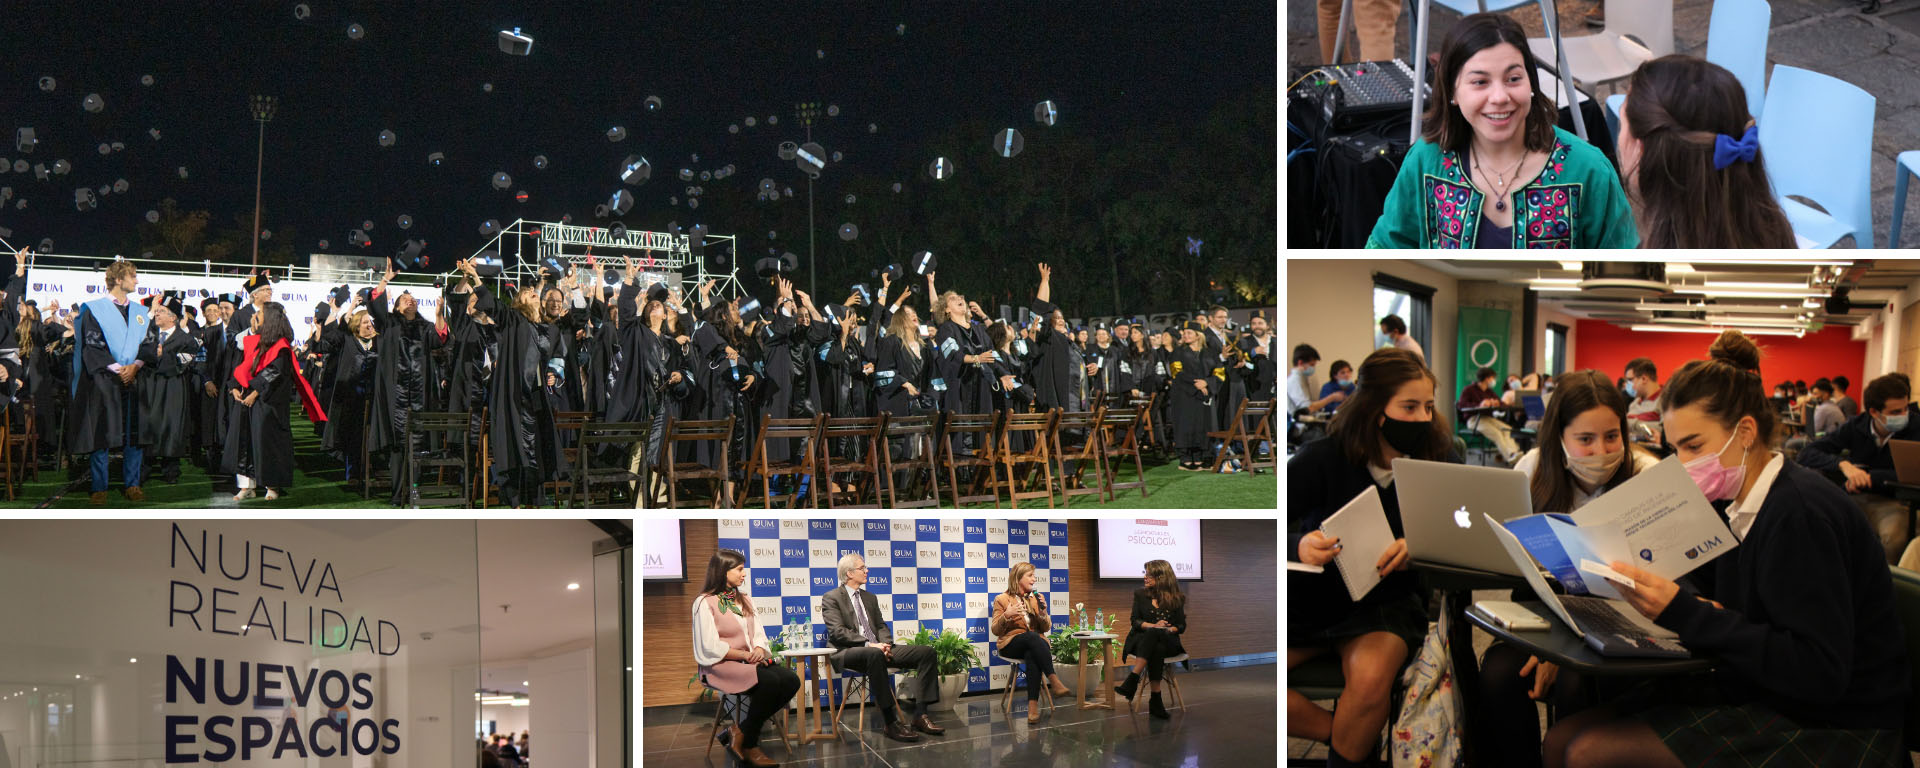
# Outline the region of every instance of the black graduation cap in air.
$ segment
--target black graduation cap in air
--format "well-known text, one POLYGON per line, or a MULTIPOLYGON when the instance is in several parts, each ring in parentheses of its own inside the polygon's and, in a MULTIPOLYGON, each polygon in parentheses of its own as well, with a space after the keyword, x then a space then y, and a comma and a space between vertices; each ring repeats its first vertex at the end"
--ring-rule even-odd
POLYGON ((781 266, 779 258, 769 256, 758 259, 755 263, 755 274, 762 279, 770 279, 781 271, 781 266))
POLYGON ((315 323, 324 323, 330 316, 331 308, 329 304, 323 302, 316 304, 313 314, 313 319, 315 323))
POLYGON ((426 242, 416 239, 409 239, 396 253, 393 260, 396 271, 408 271, 415 270, 422 266, 425 262, 422 255, 426 242))
POLYGON ((352 291, 348 285, 343 284, 334 288, 330 291, 330 295, 334 303, 344 307, 348 304, 352 296, 352 291))
POLYGON ((863 306, 872 303, 872 293, 866 283, 856 283, 851 288, 851 292, 859 294, 859 305, 863 306))
POLYGON ((919 276, 923 276, 931 272, 937 271, 938 261, 936 256, 930 251, 923 250, 915 254, 910 261, 914 273, 919 276))
POLYGON ((670 297, 670 290, 666 283, 662 282, 653 283, 647 290, 646 297, 647 301, 659 301, 664 302, 670 297))

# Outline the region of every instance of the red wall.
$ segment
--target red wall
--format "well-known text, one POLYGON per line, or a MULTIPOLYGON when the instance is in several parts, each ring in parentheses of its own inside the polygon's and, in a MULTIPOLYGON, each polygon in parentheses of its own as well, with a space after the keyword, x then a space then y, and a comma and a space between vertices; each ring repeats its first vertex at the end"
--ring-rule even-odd
MULTIPOLYGON (((1715 336, 1705 333, 1649 332, 1630 331, 1603 321, 1583 319, 1577 321, 1574 369, 1598 369, 1614 380, 1623 376, 1626 364, 1639 356, 1653 359, 1663 383, 1688 360, 1704 359, 1715 336)), ((1751 337, 1761 350, 1761 378, 1768 387, 1785 380, 1805 380, 1810 384, 1819 378, 1845 375, 1853 382, 1848 392, 1857 402, 1865 386, 1866 341, 1852 341, 1850 327, 1831 326, 1801 338, 1768 335, 1751 337)))

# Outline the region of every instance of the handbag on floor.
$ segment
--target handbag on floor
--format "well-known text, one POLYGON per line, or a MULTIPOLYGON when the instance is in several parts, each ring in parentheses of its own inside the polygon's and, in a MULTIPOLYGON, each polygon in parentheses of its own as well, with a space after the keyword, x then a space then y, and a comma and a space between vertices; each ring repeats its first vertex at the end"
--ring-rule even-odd
POLYGON ((1396 768, 1440 768, 1459 764, 1462 750, 1461 718, 1462 704, 1455 680, 1447 633, 1452 616, 1443 611, 1437 624, 1428 634, 1414 658, 1403 671, 1400 682, 1401 694, 1397 716, 1391 724, 1389 737, 1391 764, 1396 768))

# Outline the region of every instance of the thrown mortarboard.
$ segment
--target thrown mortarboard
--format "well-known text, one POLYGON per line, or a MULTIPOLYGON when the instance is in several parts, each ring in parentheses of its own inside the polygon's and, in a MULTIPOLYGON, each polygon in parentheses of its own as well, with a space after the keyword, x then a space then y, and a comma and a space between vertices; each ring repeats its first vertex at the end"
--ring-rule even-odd
POLYGON ((930 251, 923 250, 916 253, 909 262, 915 275, 923 276, 931 272, 937 271, 938 262, 936 256, 930 251))
POLYGON ((614 215, 624 215, 632 209, 634 202, 634 197, 624 189, 620 189, 613 194, 606 206, 607 210, 614 215))
POLYGON ((999 132, 993 139, 992 148, 995 153, 1004 158, 1011 158, 1020 153, 1024 147, 1024 138, 1017 129, 1007 128, 999 132))
POLYGON ((754 320, 761 307, 760 303, 756 297, 748 296, 742 299, 742 303, 738 306, 742 324, 754 320))
POLYGON ((511 55, 528 56, 534 41, 532 37, 521 32, 521 28, 515 27, 511 31, 503 30, 498 33, 498 44, 501 51, 511 55))
POLYGON ((422 255, 426 242, 416 239, 410 239, 395 253, 394 262, 397 271, 407 271, 417 269, 425 262, 422 255))
POLYGON ((657 282, 650 285, 646 293, 645 299, 649 301, 659 301, 664 302, 670 297, 670 290, 666 283, 662 282, 657 282))
POLYGON ((899 281, 905 276, 905 270, 897 263, 891 263, 883 269, 876 269, 872 271, 871 276, 877 280, 884 273, 890 281, 899 281))
POLYGON ((781 271, 780 258, 770 256, 758 259, 754 266, 756 275, 763 279, 770 279, 781 271))
POLYGON ((542 274, 552 281, 557 281, 566 275, 568 265, 557 257, 549 257, 541 261, 542 274))
POLYGON ((839 229, 839 236, 844 241, 852 241, 857 239, 859 232, 858 227, 851 223, 845 223, 839 229))
POLYGON ((352 297, 352 291, 348 285, 342 284, 332 289, 329 294, 335 304, 345 307, 352 297))
POLYGON ((852 286, 851 291, 860 295, 860 305, 864 306, 872 302, 872 294, 866 283, 857 283, 852 286))
POLYGON ((502 273, 503 269, 501 254, 496 250, 490 250, 481 253, 474 258, 474 270, 477 275, 483 277, 497 277, 502 273))
POLYGON ((331 308, 329 304, 323 302, 316 304, 313 313, 313 321, 316 323, 324 323, 330 316, 331 308))

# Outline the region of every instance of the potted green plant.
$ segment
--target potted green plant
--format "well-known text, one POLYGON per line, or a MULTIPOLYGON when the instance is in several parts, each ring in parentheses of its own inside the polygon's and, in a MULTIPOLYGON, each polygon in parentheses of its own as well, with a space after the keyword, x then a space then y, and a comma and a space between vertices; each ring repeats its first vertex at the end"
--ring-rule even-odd
POLYGON ((936 658, 940 699, 929 705, 929 710, 951 710, 966 686, 969 669, 982 665, 976 647, 962 634, 948 630, 935 633, 923 627, 907 644, 927 646, 933 650, 936 658))

